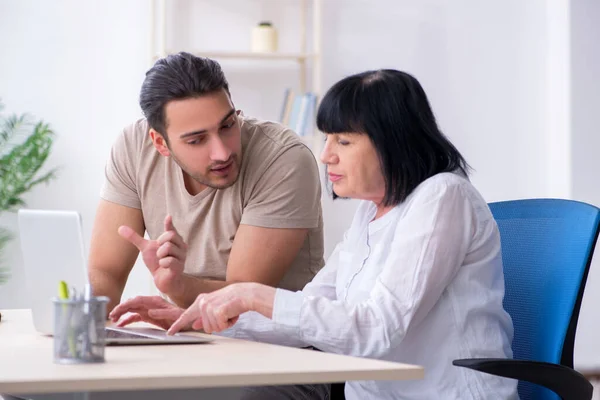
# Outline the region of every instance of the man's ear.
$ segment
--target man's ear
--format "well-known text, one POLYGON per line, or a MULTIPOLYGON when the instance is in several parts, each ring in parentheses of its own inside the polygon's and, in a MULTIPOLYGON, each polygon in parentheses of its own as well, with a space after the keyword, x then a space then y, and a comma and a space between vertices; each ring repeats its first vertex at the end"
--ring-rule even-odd
POLYGON ((158 152, 162 155, 166 157, 170 157, 170 152, 167 145, 165 138, 158 132, 152 128, 149 130, 149 134, 152 140, 154 146, 158 152))

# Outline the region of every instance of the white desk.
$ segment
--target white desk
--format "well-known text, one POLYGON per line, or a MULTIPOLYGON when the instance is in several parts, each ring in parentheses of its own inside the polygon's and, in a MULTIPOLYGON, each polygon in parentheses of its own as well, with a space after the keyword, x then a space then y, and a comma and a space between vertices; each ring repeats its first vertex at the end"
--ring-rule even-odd
POLYGON ((3 310, 0 325, 0 393, 47 393, 182 389, 197 388, 339 382, 351 380, 404 380, 423 379, 424 373, 422 367, 376 360, 351 357, 227 338, 211 335, 213 342, 209 344, 112 347, 106 347, 106 362, 102 364, 60 365, 53 363, 53 338, 41 336, 34 330, 29 310, 3 310))

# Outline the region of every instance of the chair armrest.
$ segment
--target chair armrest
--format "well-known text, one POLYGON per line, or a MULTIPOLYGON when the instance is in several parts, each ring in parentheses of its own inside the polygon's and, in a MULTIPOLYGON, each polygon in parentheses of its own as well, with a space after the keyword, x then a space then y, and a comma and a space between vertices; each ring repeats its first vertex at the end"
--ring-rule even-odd
POLYGON ((591 400, 593 391, 593 387, 589 381, 581 374, 571 368, 561 365, 542 362, 529 361, 506 359, 494 359, 480 358, 478 359, 461 359, 453 361, 453 365, 463 367, 498 376, 516 379, 540 385, 553 391, 565 400, 591 400))

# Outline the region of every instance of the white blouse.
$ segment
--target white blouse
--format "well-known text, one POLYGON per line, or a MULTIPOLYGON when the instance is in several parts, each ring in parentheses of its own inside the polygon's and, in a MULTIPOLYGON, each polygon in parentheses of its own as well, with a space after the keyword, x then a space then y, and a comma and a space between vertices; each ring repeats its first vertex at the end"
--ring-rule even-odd
POLYGON ((374 220, 376 209, 374 203, 365 201, 360 204, 349 229, 328 260, 326 265, 302 291, 292 292, 277 288, 272 321, 254 312, 244 314, 225 335, 294 346, 313 346, 323 351, 420 365, 425 368, 425 379, 413 381, 353 381, 346 384, 345 395, 348 400, 383 399, 517 399, 516 381, 452 366, 453 359, 487 357, 510 358, 513 329, 511 318, 503 308, 504 285, 499 232, 486 202, 465 177, 451 173, 441 173, 423 182, 400 204, 378 219, 374 220))

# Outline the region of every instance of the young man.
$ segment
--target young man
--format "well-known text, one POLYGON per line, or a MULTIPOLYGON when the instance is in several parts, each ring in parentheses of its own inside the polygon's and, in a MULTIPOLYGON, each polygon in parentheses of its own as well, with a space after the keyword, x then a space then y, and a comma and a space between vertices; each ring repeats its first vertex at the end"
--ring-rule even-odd
POLYGON ((145 118, 126 127, 113 146, 106 168, 106 178, 94 223, 90 253, 89 274, 95 294, 109 296, 108 312, 119 302, 128 276, 140 251, 158 289, 181 307, 188 307, 199 294, 222 288, 232 282, 252 281, 293 290, 301 290, 323 265, 322 215, 320 201, 321 191, 317 164, 311 152, 292 131, 278 124, 244 117, 234 107, 225 76, 217 62, 180 52, 160 60, 147 72, 140 94, 140 102, 145 118), (150 239, 143 238, 146 231, 150 239))

